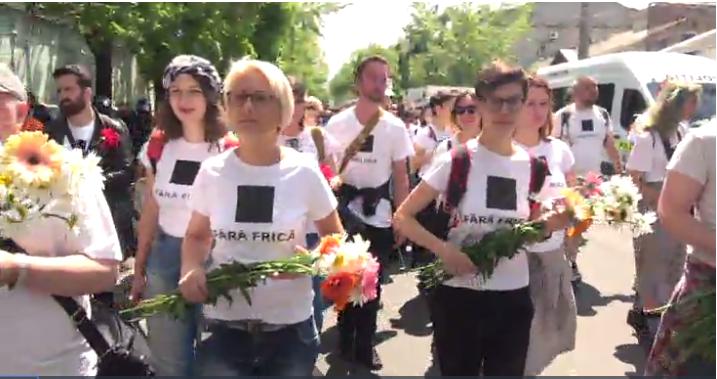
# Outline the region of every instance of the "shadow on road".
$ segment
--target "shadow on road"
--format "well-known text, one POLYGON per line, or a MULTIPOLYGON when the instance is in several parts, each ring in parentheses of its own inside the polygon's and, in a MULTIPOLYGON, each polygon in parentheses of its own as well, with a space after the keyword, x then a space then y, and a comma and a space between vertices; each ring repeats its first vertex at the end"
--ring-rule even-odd
POLYGON ((634 366, 634 371, 630 372, 625 372, 625 375, 629 377, 636 377, 643 376, 646 354, 645 349, 638 344, 626 344, 617 346, 613 355, 622 362, 629 364, 634 366))
POLYGON ((627 303, 633 302, 633 296, 621 294, 608 296, 602 296, 599 290, 588 283, 580 282, 574 288, 577 306, 577 314, 580 316, 594 316, 598 313, 593 307, 603 307, 614 301, 619 301, 627 303))
POLYGON ((429 315, 425 297, 421 295, 417 295, 417 296, 407 301, 399 310, 399 318, 390 319, 391 326, 395 329, 400 329, 404 330, 406 334, 414 336, 426 336, 432 334, 432 329, 429 325, 431 321, 429 315))

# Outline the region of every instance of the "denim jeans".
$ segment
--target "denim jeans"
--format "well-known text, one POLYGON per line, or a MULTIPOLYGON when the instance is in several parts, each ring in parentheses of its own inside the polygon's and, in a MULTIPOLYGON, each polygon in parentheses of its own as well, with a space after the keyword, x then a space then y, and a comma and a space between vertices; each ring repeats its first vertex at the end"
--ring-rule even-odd
MULTIPOLYGON (((166 314, 155 315, 147 319, 148 337, 148 344, 151 351, 151 362, 158 376, 187 376, 193 374, 193 366, 195 358, 194 345, 198 335, 197 319, 199 314, 199 307, 193 307, 184 318, 177 320, 166 314)), ((182 239, 170 236, 158 229, 147 264, 147 286, 143 298, 149 298, 161 294, 171 292, 177 289, 180 274, 181 262, 181 249, 182 239)))
POLYGON ((212 321, 207 328, 212 335, 198 345, 198 375, 204 376, 311 376, 319 353, 319 339, 312 316, 307 320, 272 331, 252 333, 241 329, 231 327, 228 323, 220 321, 212 321))
MULTIPOLYGON (((318 276, 312 277, 312 285, 314 293, 313 306, 314 314, 314 318, 318 332, 321 333, 323 324, 323 313, 329 306, 321 295, 320 286, 323 280, 318 276)), ((306 234, 307 249, 313 249, 318 245, 320 238, 318 234, 314 233, 306 234)))

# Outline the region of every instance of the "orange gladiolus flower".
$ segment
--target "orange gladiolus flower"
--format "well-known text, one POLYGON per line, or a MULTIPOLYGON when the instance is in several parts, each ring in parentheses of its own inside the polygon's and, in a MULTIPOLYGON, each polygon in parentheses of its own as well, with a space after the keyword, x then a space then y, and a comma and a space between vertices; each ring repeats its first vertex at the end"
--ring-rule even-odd
POLYGON ((341 238, 336 235, 329 235, 322 238, 320 242, 319 249, 319 254, 323 255, 331 253, 336 248, 340 246, 341 242, 341 238))
POLYGON ((338 311, 342 311, 345 307, 349 300, 351 293, 357 285, 359 278, 357 275, 347 272, 341 272, 328 276, 321 285, 321 292, 324 297, 334 302, 335 308, 338 311))
POLYGON ((579 222, 578 224, 573 227, 568 228, 568 229, 566 233, 567 237, 571 238, 579 235, 583 233, 590 227, 592 223, 592 219, 588 218, 579 222))

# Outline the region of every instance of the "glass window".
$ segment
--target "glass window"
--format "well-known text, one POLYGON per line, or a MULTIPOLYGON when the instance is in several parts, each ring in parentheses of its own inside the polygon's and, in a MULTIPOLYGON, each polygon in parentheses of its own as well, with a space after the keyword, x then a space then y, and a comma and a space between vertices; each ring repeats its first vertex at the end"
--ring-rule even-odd
POLYGON ((636 116, 644 112, 647 105, 645 100, 641 93, 637 90, 631 89, 625 89, 623 93, 621 108, 620 123, 624 130, 629 130, 630 125, 635 121, 636 116))
POLYGON ((615 85, 612 83, 604 83, 602 84, 598 84, 599 95, 598 98, 597 105, 606 109, 612 117, 612 108, 615 90, 615 85))

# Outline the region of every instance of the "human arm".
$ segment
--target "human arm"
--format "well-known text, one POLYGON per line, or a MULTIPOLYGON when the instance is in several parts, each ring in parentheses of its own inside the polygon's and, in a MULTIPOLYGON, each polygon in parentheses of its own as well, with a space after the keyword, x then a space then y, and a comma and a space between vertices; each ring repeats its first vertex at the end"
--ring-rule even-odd
POLYGON ((158 226, 158 216, 159 208, 156 200, 153 194, 154 182, 154 176, 150 170, 146 170, 144 198, 141 214, 137 227, 138 241, 134 264, 134 277, 130 296, 134 301, 139 300, 146 287, 146 266, 158 226))

